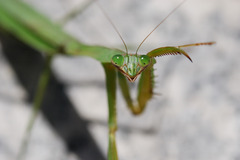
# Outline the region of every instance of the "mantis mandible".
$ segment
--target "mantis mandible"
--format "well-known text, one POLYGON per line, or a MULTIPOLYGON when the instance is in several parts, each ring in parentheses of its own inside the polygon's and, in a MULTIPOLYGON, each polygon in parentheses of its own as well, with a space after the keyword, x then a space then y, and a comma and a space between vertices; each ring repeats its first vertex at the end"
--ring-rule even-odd
MULTIPOLYGON (((155 30, 173 13, 187 0, 182 2, 167 15, 145 38, 138 47, 135 54, 129 54, 126 44, 116 28, 103 10, 103 12, 112 24, 120 37, 125 47, 126 52, 121 51, 99 46, 90 46, 82 43, 77 40, 64 31, 60 26, 51 22, 50 20, 34 10, 26 4, 18 0, 0 0, 0 30, 9 33, 32 47, 46 54, 46 63, 48 68, 50 68, 51 61, 54 56, 59 53, 74 56, 89 56, 99 61, 103 65, 106 75, 106 81, 108 101, 109 117, 108 121, 109 135, 108 160, 118 160, 117 150, 116 146, 115 133, 117 129, 116 114, 116 80, 118 79, 119 84, 125 100, 129 109, 136 115, 140 114, 143 112, 148 101, 152 98, 153 94, 154 79, 153 66, 156 62, 155 57, 167 55, 184 55, 191 61, 192 61, 190 57, 182 48, 202 45, 211 45, 215 43, 213 42, 195 43, 186 45, 163 47, 152 50, 145 55, 137 55, 139 49, 143 43, 150 35, 155 30), (127 83, 126 78, 131 82, 133 82, 141 75, 138 88, 137 104, 133 103, 129 91, 128 83, 127 83)), ((41 105, 42 96, 44 93, 44 88, 46 87, 48 79, 45 79, 45 82, 40 83, 36 96, 37 95, 34 105, 34 110, 33 115, 28 126, 27 132, 29 133, 41 105)), ((43 73, 44 76, 47 73, 43 73)))

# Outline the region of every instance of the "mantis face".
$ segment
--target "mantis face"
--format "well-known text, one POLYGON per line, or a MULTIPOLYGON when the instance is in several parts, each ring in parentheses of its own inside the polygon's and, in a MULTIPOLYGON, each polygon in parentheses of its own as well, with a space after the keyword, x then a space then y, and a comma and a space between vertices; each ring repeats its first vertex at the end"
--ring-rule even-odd
POLYGON ((125 55, 116 55, 112 57, 112 64, 122 73, 127 77, 130 82, 134 82, 138 76, 151 62, 152 61, 150 57, 146 55, 136 55, 129 54, 125 55))

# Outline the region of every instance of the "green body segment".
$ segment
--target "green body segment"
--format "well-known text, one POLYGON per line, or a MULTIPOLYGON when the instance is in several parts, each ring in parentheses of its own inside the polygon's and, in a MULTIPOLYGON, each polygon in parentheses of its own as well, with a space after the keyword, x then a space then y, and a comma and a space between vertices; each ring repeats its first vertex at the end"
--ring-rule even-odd
POLYGON ((81 55, 91 57, 103 63, 110 63, 113 56, 117 54, 123 54, 123 52, 119 50, 110 49, 105 47, 97 46, 90 46, 83 44, 63 30, 61 26, 56 24, 52 22, 46 17, 40 13, 36 11, 31 7, 23 2, 19 0, 0 0, 0 31, 9 33, 13 35, 30 46, 38 50, 47 54, 51 54, 62 53, 68 55, 72 55, 76 56, 81 55))

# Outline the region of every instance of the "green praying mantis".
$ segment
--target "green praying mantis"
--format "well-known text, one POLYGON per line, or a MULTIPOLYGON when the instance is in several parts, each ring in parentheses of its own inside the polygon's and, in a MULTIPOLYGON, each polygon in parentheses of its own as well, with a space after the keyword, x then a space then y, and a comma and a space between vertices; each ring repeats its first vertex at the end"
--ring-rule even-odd
MULTIPOLYGON (((182 2, 167 15, 146 37, 140 44, 134 54, 129 54, 127 47, 123 39, 117 29, 101 7, 100 8, 114 28, 120 37, 125 47, 126 52, 121 51, 100 46, 90 46, 82 43, 77 40, 64 31, 59 25, 55 24, 41 14, 37 12, 27 5, 19 0, 0 0, 0 31, 9 33, 32 47, 46 54, 46 65, 50 68, 51 61, 54 56, 58 54, 63 54, 71 56, 87 56, 95 59, 101 63, 105 71, 106 77, 106 84, 108 100, 109 120, 108 118, 109 135, 108 156, 108 160, 118 160, 117 150, 116 146, 115 133, 117 129, 116 112, 116 82, 118 81, 124 98, 130 111, 135 115, 141 114, 144 110, 148 101, 153 97, 154 79, 153 67, 156 62, 155 58, 159 56, 170 55, 183 55, 192 61, 190 57, 182 48, 203 45, 211 45, 216 42, 210 42, 198 43, 176 46, 178 47, 171 46, 158 48, 151 51, 144 55, 138 55, 138 50, 146 39, 173 13, 186 1, 182 2), (132 100, 126 78, 131 82, 133 82, 141 75, 138 86, 138 94, 136 102, 132 100)), ((42 76, 40 80, 38 89, 34 103, 34 110, 33 115, 28 126, 27 133, 30 133, 30 131, 41 105, 42 98, 48 81, 48 72, 43 72, 42 76)), ((24 151, 20 153, 20 160, 24 151)))

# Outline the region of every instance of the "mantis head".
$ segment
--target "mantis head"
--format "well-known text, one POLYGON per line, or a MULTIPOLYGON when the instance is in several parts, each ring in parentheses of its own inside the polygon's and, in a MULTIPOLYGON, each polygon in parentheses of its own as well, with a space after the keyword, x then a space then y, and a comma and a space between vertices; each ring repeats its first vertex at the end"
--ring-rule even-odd
POLYGON ((125 55, 116 55, 112 57, 112 64, 122 73, 127 77, 130 82, 134 82, 140 73, 150 64, 151 64, 152 59, 149 56, 145 55, 135 55, 127 54, 125 55))
POLYGON ((186 0, 183 0, 180 4, 173 9, 154 29, 145 37, 138 47, 135 54, 128 54, 128 50, 127 46, 118 30, 111 20, 105 12, 101 7, 99 4, 99 6, 102 11, 115 30, 119 36, 126 50, 126 54, 113 56, 111 61, 114 66, 122 73, 127 77, 130 82, 134 82, 136 79, 142 72, 145 69, 151 64, 154 59, 154 57, 168 55, 183 55, 187 57, 190 61, 192 61, 188 54, 183 50, 180 48, 186 47, 204 45, 211 45, 216 43, 214 42, 210 42, 198 43, 190 44, 174 47, 168 46, 170 47, 163 47, 155 49, 147 53, 147 55, 139 55, 137 54, 139 49, 145 41, 162 23, 180 7, 186 0))

